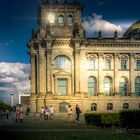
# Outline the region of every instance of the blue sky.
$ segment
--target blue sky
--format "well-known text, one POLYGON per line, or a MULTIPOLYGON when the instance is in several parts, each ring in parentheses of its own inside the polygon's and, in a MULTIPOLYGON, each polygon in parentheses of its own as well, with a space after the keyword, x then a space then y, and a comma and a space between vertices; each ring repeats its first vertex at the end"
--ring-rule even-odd
MULTIPOLYGON (((29 63, 29 57, 27 53, 27 51, 26 42, 30 40, 31 36, 31 29, 33 28, 37 28, 38 26, 36 21, 37 15, 37 7, 40 0, 1 0, 0 3, 0 20, 1 18, 0 25, 0 62, 14 62, 29 63)), ((91 16, 92 18, 93 13, 96 13, 97 15, 101 15, 104 20, 114 24, 127 26, 131 24, 140 18, 139 12, 140 13, 139 7, 140 1, 138 0, 80 0, 80 2, 85 6, 82 17, 87 17, 91 16)))
MULTIPOLYGON (((14 92, 16 97, 15 98, 16 100, 18 94, 25 91, 30 90, 30 86, 28 76, 30 73, 29 55, 27 53, 28 49, 25 44, 31 39, 31 32, 32 28, 38 29, 37 20, 37 13, 38 5, 41 0, 0 0, 0 99, 10 101, 10 92, 14 92)), ((88 36, 96 36, 98 31, 102 29, 104 36, 108 37, 113 35, 114 30, 117 30, 120 36, 120 37, 131 24, 140 19, 140 10, 139 6, 140 4, 140 0, 78 0, 84 5, 84 10, 82 16, 82 23, 85 29, 88 36)))

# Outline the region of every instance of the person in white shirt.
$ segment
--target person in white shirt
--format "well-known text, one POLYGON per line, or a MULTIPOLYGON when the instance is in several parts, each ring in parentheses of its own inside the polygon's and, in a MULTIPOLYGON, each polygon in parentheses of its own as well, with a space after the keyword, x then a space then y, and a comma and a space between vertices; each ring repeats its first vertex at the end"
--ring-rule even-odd
POLYGON ((53 106, 51 105, 49 109, 50 111, 50 119, 51 121, 54 114, 55 110, 53 106))
POLYGON ((71 121, 72 121, 72 114, 73 114, 71 105, 70 104, 67 110, 68 116, 68 120, 71 121))
POLYGON ((43 120, 44 120, 44 108, 43 105, 40 111, 40 119, 43 120))

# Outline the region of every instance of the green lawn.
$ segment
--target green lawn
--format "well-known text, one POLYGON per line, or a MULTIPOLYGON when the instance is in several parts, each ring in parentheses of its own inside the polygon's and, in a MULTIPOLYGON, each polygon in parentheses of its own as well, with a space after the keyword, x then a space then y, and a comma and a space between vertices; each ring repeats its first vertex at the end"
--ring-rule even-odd
POLYGON ((140 135, 135 134, 127 133, 125 129, 115 128, 102 128, 94 126, 89 126, 85 124, 86 123, 82 121, 78 122, 69 122, 64 118, 65 119, 59 118, 54 118, 54 120, 46 120, 42 121, 34 119, 28 118, 26 118, 22 124, 18 123, 16 123, 14 119, 8 120, 0 121, 0 136, 3 137, 5 138, 3 139, 23 140, 140 140, 140 135))
POLYGON ((99 131, 95 132, 89 131, 90 132, 84 131, 79 132, 75 131, 70 131, 58 132, 52 131, 50 132, 11 132, 3 133, 5 139, 9 139, 8 138, 15 140, 140 140, 140 135, 126 134, 128 133, 122 134, 115 133, 108 131, 99 131))

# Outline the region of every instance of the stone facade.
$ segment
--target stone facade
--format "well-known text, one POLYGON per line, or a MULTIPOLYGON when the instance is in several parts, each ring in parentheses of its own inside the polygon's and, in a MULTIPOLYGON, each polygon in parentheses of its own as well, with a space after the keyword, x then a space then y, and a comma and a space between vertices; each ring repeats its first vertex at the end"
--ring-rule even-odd
POLYGON ((130 38, 118 38, 116 31, 113 38, 102 38, 100 33, 98 38, 86 38, 84 30, 81 23, 81 15, 83 8, 79 3, 67 3, 63 4, 57 3, 50 5, 46 3, 44 4, 40 4, 38 17, 39 29, 38 31, 32 30, 32 38, 28 44, 31 64, 31 86, 30 107, 32 112, 36 112, 40 111, 41 107, 47 105, 53 105, 57 112, 65 112, 65 108, 69 103, 74 107, 78 103, 83 112, 92 110, 98 112, 117 112, 123 109, 140 109, 140 85, 139 81, 140 75, 140 39, 130 38))

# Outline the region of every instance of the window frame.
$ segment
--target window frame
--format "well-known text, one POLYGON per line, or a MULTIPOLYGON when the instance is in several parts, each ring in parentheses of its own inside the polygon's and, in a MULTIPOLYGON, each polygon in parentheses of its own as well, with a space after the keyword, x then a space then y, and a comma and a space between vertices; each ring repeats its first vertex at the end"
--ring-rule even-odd
POLYGON ((127 68, 127 59, 121 59, 121 70, 126 70, 127 68), (122 63, 125 62, 124 64, 122 63))
POLYGON ((107 109, 108 111, 113 110, 113 103, 107 103, 107 109))
POLYGON ((129 104, 127 103, 123 103, 123 110, 128 110, 129 108, 129 104))
POLYGON ((72 63, 71 65, 71 61, 67 56, 63 55, 60 55, 56 57, 55 58, 53 62, 53 69, 71 69, 72 63))
POLYGON ((91 96, 95 96, 97 91, 96 92, 97 88, 97 82, 96 77, 91 76, 89 77, 88 77, 88 95, 91 96), (94 81, 89 81, 89 79, 92 79, 94 81), (91 91, 92 88, 92 95, 91 92, 89 92, 90 90, 91 91))
POLYGON ((72 15, 68 15, 67 18, 67 22, 68 26, 72 26, 73 24, 73 16, 72 15), (70 20, 70 18, 71 18, 71 19, 70 20), (69 22, 70 21, 72 22, 69 22))

